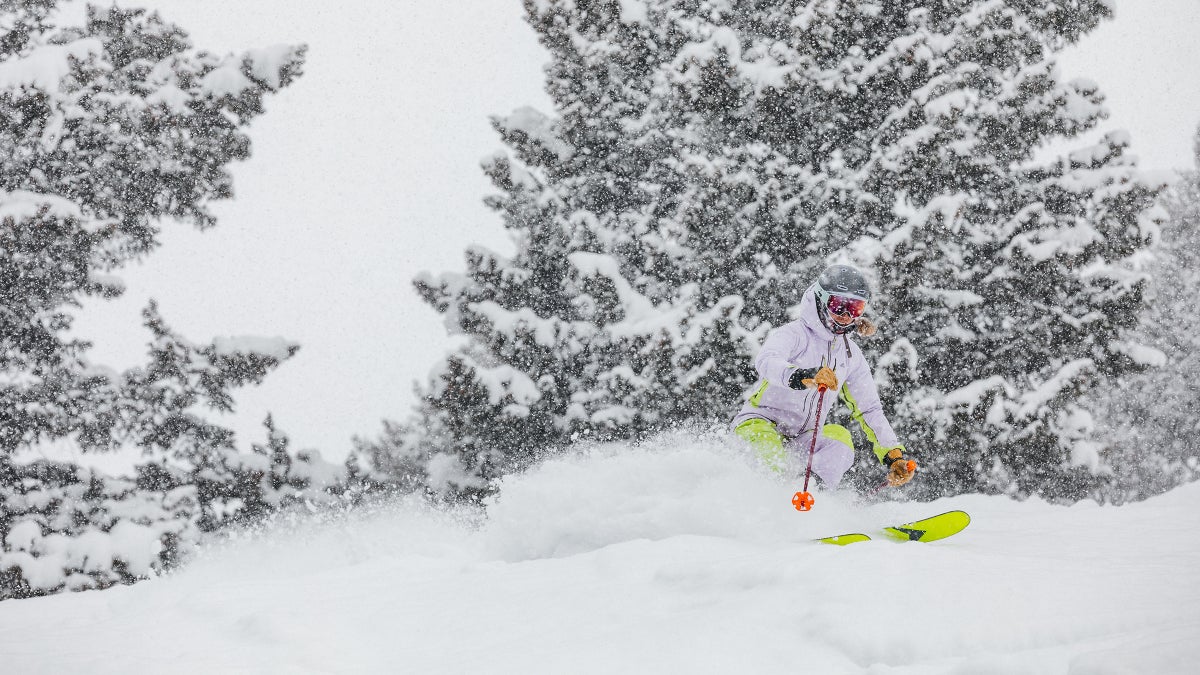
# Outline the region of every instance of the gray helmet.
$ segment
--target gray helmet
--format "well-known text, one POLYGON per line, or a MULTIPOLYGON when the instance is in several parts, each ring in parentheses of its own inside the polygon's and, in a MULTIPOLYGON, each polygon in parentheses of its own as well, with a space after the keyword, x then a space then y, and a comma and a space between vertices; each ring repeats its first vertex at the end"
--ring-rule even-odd
POLYGON ((866 304, 871 298, 871 291, 865 279, 859 270, 849 265, 838 264, 827 267, 820 275, 815 286, 815 291, 818 314, 823 324, 837 335, 853 331, 856 327, 855 321, 865 312, 866 304))

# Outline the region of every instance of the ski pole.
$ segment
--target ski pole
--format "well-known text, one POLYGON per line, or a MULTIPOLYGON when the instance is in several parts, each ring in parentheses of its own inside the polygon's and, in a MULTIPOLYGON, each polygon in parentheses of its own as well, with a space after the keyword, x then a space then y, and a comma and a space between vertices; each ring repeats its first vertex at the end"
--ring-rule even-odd
POLYGON ((815 447, 820 429, 820 421, 824 397, 826 390, 826 386, 819 386, 818 404, 816 408, 813 435, 810 447, 804 483, 802 491, 795 493, 792 499, 793 506, 799 511, 810 511, 815 500, 808 491, 809 480, 811 475, 813 457, 815 453, 815 447))

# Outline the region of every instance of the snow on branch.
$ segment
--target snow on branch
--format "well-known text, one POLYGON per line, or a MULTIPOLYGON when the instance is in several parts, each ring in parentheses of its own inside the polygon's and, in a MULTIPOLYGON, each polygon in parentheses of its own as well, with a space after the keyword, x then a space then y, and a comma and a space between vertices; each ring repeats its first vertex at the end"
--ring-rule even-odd
POLYGON ((1156 348, 1138 342, 1126 341, 1112 343, 1113 350, 1126 355, 1136 364, 1147 367, 1160 368, 1167 365, 1169 359, 1164 352, 1156 348))
POLYGON ((620 18, 623 23, 628 23, 647 24, 649 17, 649 9, 645 0, 618 0, 620 7, 620 18))
MULTIPOLYGON (((489 403, 494 406, 498 406, 505 402, 520 406, 529 406, 541 399, 541 394, 535 382, 524 373, 506 364, 486 366, 468 356, 460 354, 456 358, 461 359, 462 363, 487 393, 489 403)), ((441 371, 434 371, 435 378, 440 375, 441 371)))
POLYGON ((743 53, 741 42, 737 32, 728 27, 722 26, 714 29, 707 39, 690 43, 680 50, 672 65, 674 70, 681 74, 681 83, 694 83, 703 80, 703 69, 714 62, 718 62, 723 58, 728 60, 730 65, 758 91, 770 88, 782 89, 787 85, 788 77, 796 68, 791 64, 779 64, 769 55, 752 52, 743 53), (757 60, 746 60, 746 56, 758 56, 757 60))
POLYGON ((494 116, 491 121, 508 139, 518 133, 523 134, 528 141, 551 153, 560 161, 565 161, 570 158, 574 151, 573 147, 559 138, 555 129, 556 121, 528 105, 515 109, 509 116, 494 116))
POLYGON ((976 381, 964 386, 946 393, 943 398, 944 404, 951 409, 962 408, 972 412, 980 403, 984 401, 989 393, 998 392, 1010 398, 1018 394, 1003 376, 995 375, 990 377, 976 381))
POLYGON ((0 191, 0 221, 11 221, 15 223, 41 218, 73 219, 84 220, 83 213, 78 205, 58 195, 45 194, 23 190, 15 190, 10 192, 0 191))
POLYGON ((506 336, 512 337, 521 332, 531 332, 536 344, 549 349, 558 345, 560 337, 564 332, 564 326, 561 320, 553 318, 547 319, 540 317, 530 308, 522 308, 518 310, 508 310, 491 300, 468 304, 468 309, 486 318, 494 330, 506 336))
POLYGON ((610 324, 606 328, 615 334, 624 335, 648 334, 658 328, 676 323, 667 317, 668 313, 655 306, 652 301, 637 291, 621 273, 618 261, 610 255, 584 252, 569 253, 568 259, 583 277, 604 277, 612 283, 625 314, 625 319, 618 324, 610 324))
POLYGON ((101 40, 94 38, 82 38, 66 44, 51 44, 39 46, 25 56, 0 62, 0 89, 35 88, 53 96, 59 92, 63 80, 69 76, 75 63, 89 60, 100 56, 105 49, 101 40))
POLYGON ((240 356, 245 357, 259 357, 273 359, 280 362, 286 360, 298 350, 300 344, 277 337, 238 336, 213 338, 212 344, 214 352, 217 356, 226 357, 240 356))
POLYGON ((1035 262, 1043 262, 1059 255, 1076 256, 1083 254, 1090 246, 1104 241, 1103 235, 1087 222, 1082 220, 1062 227, 1041 228, 1015 236, 1004 250, 1004 255, 1011 258, 1018 250, 1035 262))
POLYGON ((300 46, 282 44, 263 49, 249 50, 241 54, 227 56, 200 80, 200 92, 218 99, 224 97, 240 97, 248 90, 261 86, 270 91, 276 91, 288 81, 301 62, 304 48, 300 46))
POLYGON ((1019 400, 1020 406, 1017 411, 1018 417, 1026 419, 1036 417, 1042 412, 1066 389, 1076 384, 1083 375, 1096 367, 1093 360, 1089 358, 1081 358, 1069 362, 1060 368, 1056 374, 1036 388, 1022 395, 1019 400))

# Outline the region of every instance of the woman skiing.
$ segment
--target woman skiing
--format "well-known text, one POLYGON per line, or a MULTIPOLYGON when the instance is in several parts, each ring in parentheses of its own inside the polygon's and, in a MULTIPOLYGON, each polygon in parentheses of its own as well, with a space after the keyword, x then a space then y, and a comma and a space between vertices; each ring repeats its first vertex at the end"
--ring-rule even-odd
MULTIPOLYGON (((733 422, 735 434, 749 442, 762 461, 772 470, 783 473, 790 447, 806 454, 816 421, 825 419, 835 400, 827 394, 818 415, 816 410, 821 387, 844 400, 887 470, 887 482, 894 486, 906 484, 915 473, 883 411, 872 372, 860 348, 848 336, 852 331, 869 337, 876 329, 863 315, 872 293, 859 270, 849 265, 833 265, 824 270, 815 284, 806 291, 801 302, 800 318, 771 331, 754 362, 761 379, 733 422)), ((827 486, 835 486, 853 463, 853 446, 850 431, 839 424, 824 424, 817 439, 811 467, 827 486)))

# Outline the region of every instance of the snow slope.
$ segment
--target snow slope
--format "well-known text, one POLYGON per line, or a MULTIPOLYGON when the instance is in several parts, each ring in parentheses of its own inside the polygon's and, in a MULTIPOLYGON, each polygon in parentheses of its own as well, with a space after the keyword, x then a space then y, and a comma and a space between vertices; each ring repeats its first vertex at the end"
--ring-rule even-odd
POLYGON ((718 443, 677 436, 661 440, 656 450, 617 446, 555 459, 504 483, 502 497, 486 511, 435 511, 412 501, 337 523, 310 523, 279 533, 209 548, 193 565, 170 577, 110 590, 0 603, 0 649, 5 673, 403 672, 408 673, 1190 673, 1200 668, 1200 483, 1155 499, 1119 508, 1084 504, 1068 507, 979 496, 946 499, 933 504, 891 502, 857 507, 847 495, 819 493, 812 513, 796 513, 788 501, 797 484, 766 476, 718 443), (901 521, 956 508, 971 512, 974 524, 956 538, 929 544, 871 542, 842 548, 812 544, 813 537, 901 521))

